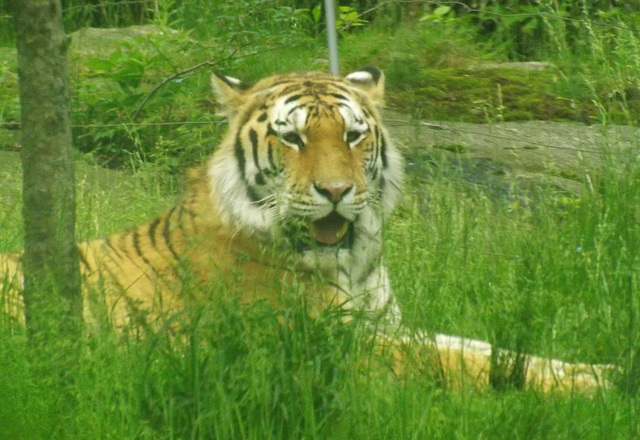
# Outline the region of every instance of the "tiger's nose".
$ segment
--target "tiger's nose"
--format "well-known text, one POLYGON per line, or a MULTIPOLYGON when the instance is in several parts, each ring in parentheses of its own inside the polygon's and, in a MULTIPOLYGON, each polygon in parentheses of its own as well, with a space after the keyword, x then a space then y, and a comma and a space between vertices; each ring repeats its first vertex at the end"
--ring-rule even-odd
POLYGON ((325 183, 314 183, 313 185, 316 191, 321 195, 329 200, 333 203, 338 203, 352 190, 354 186, 353 184, 337 183, 333 183, 329 184, 325 183))

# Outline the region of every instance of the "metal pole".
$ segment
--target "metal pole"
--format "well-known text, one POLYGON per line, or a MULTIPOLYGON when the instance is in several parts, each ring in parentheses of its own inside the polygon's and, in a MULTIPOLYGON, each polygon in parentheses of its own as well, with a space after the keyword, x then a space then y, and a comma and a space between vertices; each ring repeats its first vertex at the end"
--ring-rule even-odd
POLYGON ((329 56, 329 69, 331 74, 339 75, 338 49, 337 45, 337 41, 336 18, 334 0, 324 0, 326 25, 329 56))

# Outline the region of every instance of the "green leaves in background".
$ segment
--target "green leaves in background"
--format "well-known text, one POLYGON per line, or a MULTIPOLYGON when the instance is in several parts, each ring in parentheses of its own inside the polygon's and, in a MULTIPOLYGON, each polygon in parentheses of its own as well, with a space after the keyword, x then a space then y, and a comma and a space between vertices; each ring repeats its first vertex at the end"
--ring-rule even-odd
POLYGON ((92 58, 86 61, 87 68, 103 74, 107 75, 117 82, 125 92, 134 92, 141 84, 148 62, 143 53, 137 50, 128 50, 126 52, 121 48, 117 48, 107 59, 99 58, 92 58))

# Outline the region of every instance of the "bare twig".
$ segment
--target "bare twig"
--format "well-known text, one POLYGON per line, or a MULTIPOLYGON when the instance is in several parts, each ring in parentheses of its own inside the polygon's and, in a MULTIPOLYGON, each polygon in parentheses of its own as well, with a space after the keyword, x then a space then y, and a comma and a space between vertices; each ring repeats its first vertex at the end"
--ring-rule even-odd
POLYGON ((243 48, 236 49, 227 57, 213 61, 211 59, 176 73, 166 78, 159 84, 148 94, 132 116, 132 120, 135 120, 144 106, 153 96, 159 89, 171 81, 181 76, 205 66, 214 66, 233 59, 241 59, 257 55, 257 54, 279 49, 277 46, 272 48, 258 52, 253 52, 243 55, 234 57, 237 51, 243 48))
POLYGON ((234 50, 228 57, 214 61, 211 59, 191 67, 178 72, 166 78, 159 84, 155 87, 151 91, 145 98, 136 110, 131 120, 135 120, 143 108, 146 104, 155 94, 158 90, 171 81, 183 75, 187 74, 196 70, 204 66, 214 66, 228 60, 232 59, 237 50, 234 50))
POLYGON ((191 72, 200 68, 204 66, 213 66, 222 61, 220 60, 214 62, 210 59, 204 62, 178 72, 166 78, 159 84, 151 90, 151 91, 145 98, 135 111, 132 117, 132 120, 135 120, 143 108, 146 104, 155 94, 158 90, 171 81, 181 76, 191 72))

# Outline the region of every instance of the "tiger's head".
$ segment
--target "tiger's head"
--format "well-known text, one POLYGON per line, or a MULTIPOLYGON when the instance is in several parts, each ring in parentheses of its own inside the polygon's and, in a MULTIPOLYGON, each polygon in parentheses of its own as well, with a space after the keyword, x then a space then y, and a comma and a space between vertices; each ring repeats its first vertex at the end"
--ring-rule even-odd
POLYGON ((221 214, 239 228, 250 234, 270 235, 281 226, 303 225, 311 241, 320 246, 344 246, 359 231, 374 234, 370 229, 379 227, 383 216, 391 211, 398 199, 402 175, 402 162, 382 125, 378 109, 382 104, 384 92, 384 76, 380 70, 368 66, 343 78, 322 73, 312 72, 277 75, 266 78, 251 86, 235 78, 214 74, 211 81, 229 121, 229 131, 209 165, 209 175, 219 202, 221 214))

